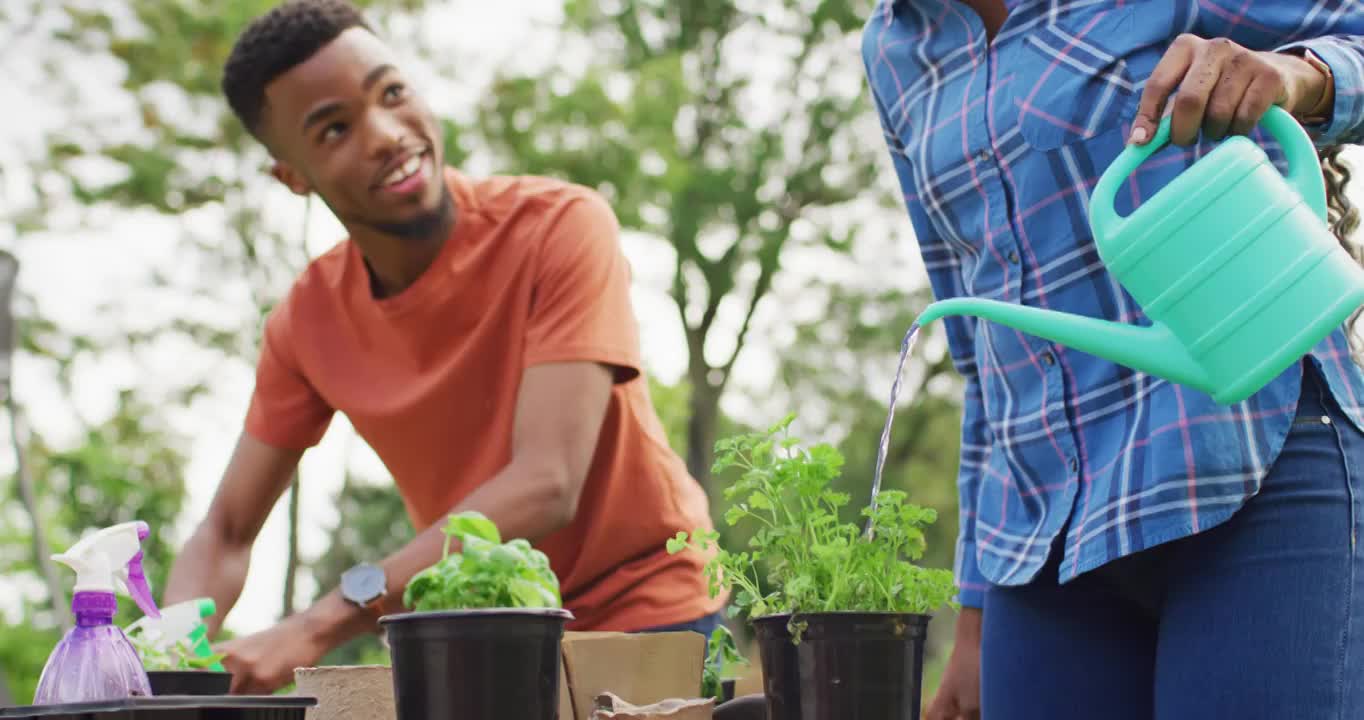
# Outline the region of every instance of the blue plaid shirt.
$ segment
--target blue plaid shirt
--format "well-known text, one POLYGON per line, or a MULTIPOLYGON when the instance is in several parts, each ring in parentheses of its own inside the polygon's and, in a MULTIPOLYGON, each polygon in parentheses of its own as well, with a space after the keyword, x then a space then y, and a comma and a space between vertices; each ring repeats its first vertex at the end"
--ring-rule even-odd
MULTIPOLYGON (((969 295, 1142 324, 1143 312, 1102 266, 1087 222, 1087 200, 1098 177, 1123 148, 1145 79, 1179 33, 1230 39, 1251 49, 1270 50, 1305 44, 1328 63, 1336 76, 1336 101, 1330 126, 1312 129, 1319 145, 1362 140, 1364 126, 1364 6, 1333 0, 1009 0, 1010 17, 991 44, 977 15, 956 0, 881 0, 864 28, 862 50, 867 74, 932 288, 938 298, 969 295)), ((1213 527, 1231 516, 1258 488, 1281 448, 1295 415, 1303 367, 1296 365, 1255 396, 1233 406, 1218 405, 1209 396, 990 322, 955 317, 944 321, 955 366, 966 381, 959 483, 961 516, 956 568, 963 606, 980 607, 986 584, 1017 585, 1032 579, 1059 541, 1062 582, 1110 560, 1213 527)), ((1351 359, 1345 333, 1337 330, 1310 354, 1352 421, 1364 428, 1364 377, 1351 359)), ((1211 147, 1166 148, 1140 168, 1118 200, 1124 214, 1211 147)), ((1282 167, 1280 150, 1257 130, 1255 136, 1282 167)))

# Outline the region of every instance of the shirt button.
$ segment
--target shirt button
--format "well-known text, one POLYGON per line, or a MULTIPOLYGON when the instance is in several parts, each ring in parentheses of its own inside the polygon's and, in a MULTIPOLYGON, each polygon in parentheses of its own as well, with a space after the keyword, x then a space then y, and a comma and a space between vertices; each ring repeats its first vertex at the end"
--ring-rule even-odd
POLYGON ((1016 250, 1010 250, 1007 256, 1008 262, 1015 265, 1019 264, 1020 260, 1019 256, 1016 250))
POLYGON ((991 157, 991 152, 987 149, 982 149, 977 153, 976 157, 979 162, 983 163, 989 161, 991 157))
POLYGON ((1079 468, 1079 460, 1075 457, 1071 457, 1068 464, 1069 468, 1072 473, 1077 473, 1079 468))
POLYGON ((1050 351, 1046 351, 1041 354, 1041 359, 1044 365, 1051 366, 1055 364, 1055 358, 1054 354, 1050 351))

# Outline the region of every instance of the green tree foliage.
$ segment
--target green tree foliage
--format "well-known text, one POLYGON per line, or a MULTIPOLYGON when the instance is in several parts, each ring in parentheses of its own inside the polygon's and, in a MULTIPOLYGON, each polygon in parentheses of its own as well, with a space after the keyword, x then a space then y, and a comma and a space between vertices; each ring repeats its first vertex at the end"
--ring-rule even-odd
POLYGON ((32 625, 21 618, 19 622, 0 625, 0 668, 3 672, 3 680, 14 704, 27 704, 33 699, 41 671, 51 651, 62 635, 54 626, 43 627, 32 625))
MULTIPOLYGON (((254 355, 258 321, 307 262, 298 227, 278 227, 261 210, 274 182, 265 175, 269 157, 233 117, 220 93, 221 70, 235 39, 247 22, 278 3, 274 0, 235 0, 227 4, 202 0, 123 0, 96 6, 67 1, 63 6, 70 27, 57 37, 81 55, 110 58, 126 68, 121 89, 136 109, 137 116, 116 131, 102 127, 108 120, 95 114, 50 132, 48 162, 36 171, 51 171, 67 181, 65 190, 43 192, 35 212, 44 214, 57 200, 74 199, 89 207, 147 210, 186 220, 201 210, 224 222, 208 234, 184 225, 184 240, 195 252, 186 254, 186 260, 247 280, 253 301, 233 327, 182 318, 167 329, 188 334, 203 344, 243 358, 254 355), (93 158, 114 167, 113 180, 94 184, 78 169, 93 158)), ((373 12, 380 21, 391 13, 421 7, 421 0, 359 0, 356 4, 373 12)), ((157 277, 152 280, 165 285, 170 279, 157 277)))
POLYGON ((688 352, 689 406, 685 455, 690 470, 706 483, 719 430, 719 401, 750 332, 755 311, 771 289, 786 252, 796 246, 847 249, 855 228, 834 228, 826 215, 866 192, 878 171, 879 134, 856 130, 868 110, 854 38, 863 20, 866 2, 773 0, 763 2, 626 0, 609 3, 568 0, 559 61, 538 74, 499 77, 479 115, 478 132, 501 156, 508 171, 557 175, 597 188, 610 200, 625 227, 666 239, 675 251, 671 296, 684 325, 688 352))

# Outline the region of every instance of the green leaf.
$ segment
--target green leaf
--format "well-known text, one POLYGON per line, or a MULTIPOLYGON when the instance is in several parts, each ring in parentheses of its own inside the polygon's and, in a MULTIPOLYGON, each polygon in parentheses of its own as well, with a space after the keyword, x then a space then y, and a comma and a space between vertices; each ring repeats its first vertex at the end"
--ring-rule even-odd
POLYGON ((501 538, 496 525, 482 514, 476 511, 465 511, 458 514, 452 514, 448 519, 444 529, 446 535, 466 541, 465 538, 472 536, 493 543, 501 543, 501 538))
POLYGON ((468 561, 480 566, 487 562, 490 554, 497 545, 485 539, 471 535, 465 535, 462 540, 462 555, 468 561))
POLYGON ((516 607, 558 607, 558 597, 542 585, 525 579, 515 578, 508 583, 508 589, 514 600, 516 607))
POLYGON ((524 553, 518 549, 507 545, 497 545, 488 553, 488 562, 493 566, 510 570, 526 565, 528 559, 524 553))
POLYGON ((688 534, 684 531, 679 531, 674 537, 669 539, 666 544, 666 550, 670 555, 675 554, 684 550, 689 546, 687 540, 688 534))

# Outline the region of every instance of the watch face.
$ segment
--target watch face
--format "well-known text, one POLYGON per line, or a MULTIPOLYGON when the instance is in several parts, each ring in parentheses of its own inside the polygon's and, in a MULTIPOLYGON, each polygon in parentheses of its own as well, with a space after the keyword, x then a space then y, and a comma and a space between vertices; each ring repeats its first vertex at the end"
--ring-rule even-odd
POLYGON ((362 564, 354 567, 345 572, 341 578, 341 590, 343 597, 352 602, 363 604, 367 603, 383 595, 386 589, 386 579, 382 568, 369 564, 362 564))

